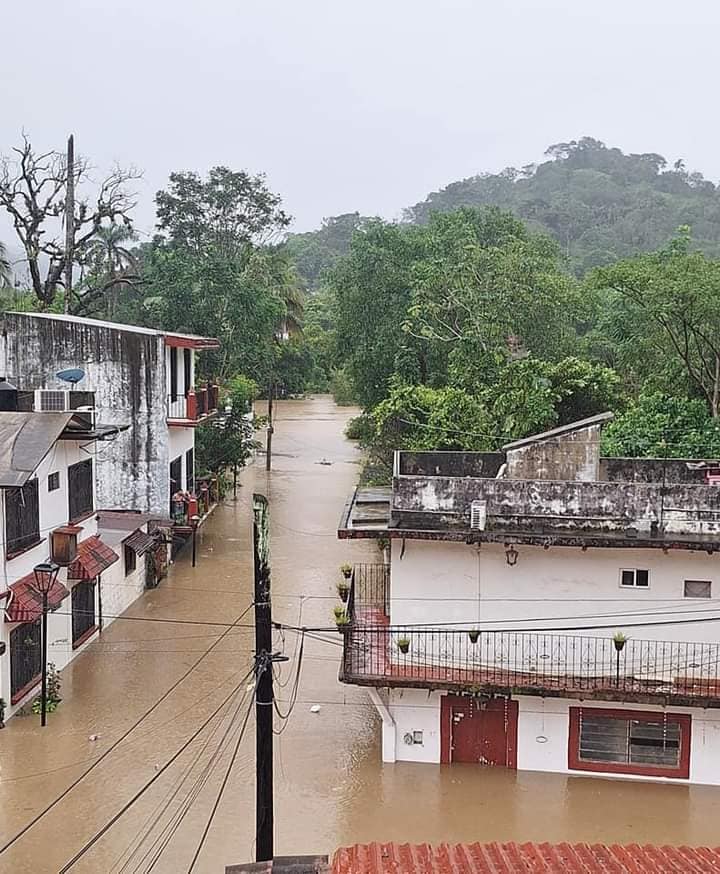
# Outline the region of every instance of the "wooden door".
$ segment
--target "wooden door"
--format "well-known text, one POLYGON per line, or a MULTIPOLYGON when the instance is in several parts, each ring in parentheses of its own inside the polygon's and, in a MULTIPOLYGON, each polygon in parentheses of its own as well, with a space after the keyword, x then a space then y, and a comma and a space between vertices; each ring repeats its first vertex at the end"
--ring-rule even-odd
POLYGON ((461 762, 515 768, 516 759, 518 704, 514 700, 502 698, 484 699, 446 695, 442 700, 442 717, 441 762, 461 762))

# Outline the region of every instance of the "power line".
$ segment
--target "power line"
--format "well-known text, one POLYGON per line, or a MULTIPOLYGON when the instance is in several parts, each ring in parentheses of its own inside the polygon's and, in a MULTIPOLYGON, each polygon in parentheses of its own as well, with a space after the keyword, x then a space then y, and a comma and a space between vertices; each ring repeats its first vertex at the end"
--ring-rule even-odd
MULTIPOLYGON (((18 832, 0 847, 0 855, 13 845, 62 800, 123 741, 127 737, 166 700, 173 691, 184 681, 224 638, 224 633, 200 656, 176 682, 172 684, 160 698, 149 708, 102 754, 80 775, 51 802, 37 814, 18 832)), ((249 611, 255 605, 252 603, 240 613, 235 622, 239 622, 249 611)), ((229 628, 235 627, 233 623, 229 628)))

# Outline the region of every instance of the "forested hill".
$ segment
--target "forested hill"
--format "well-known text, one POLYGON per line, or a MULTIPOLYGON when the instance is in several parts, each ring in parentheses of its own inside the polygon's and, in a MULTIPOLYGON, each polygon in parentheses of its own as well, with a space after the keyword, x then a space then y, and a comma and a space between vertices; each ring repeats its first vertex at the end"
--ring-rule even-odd
POLYGON ((626 154, 597 140, 586 137, 579 140, 550 146, 546 153, 548 160, 540 164, 507 169, 498 174, 483 174, 452 183, 404 212, 409 222, 425 224, 433 210, 447 212, 462 206, 494 205, 511 210, 536 228, 545 230, 558 240, 577 273, 644 251, 654 250, 664 246, 681 225, 690 225, 694 245, 710 255, 720 255, 720 189, 697 172, 688 173, 681 159, 671 165, 659 154, 626 154))
MULTIPOLYGON (((576 274, 645 251, 652 251, 664 246, 682 224, 690 226, 694 245, 709 255, 720 256, 720 189, 698 172, 688 172, 680 159, 671 165, 659 154, 628 154, 589 137, 548 147, 547 161, 518 169, 510 167, 498 174, 485 173, 449 184, 445 189, 429 194, 425 200, 405 210, 405 221, 424 225, 433 210, 447 212, 462 206, 494 205, 509 209, 536 229, 542 229, 556 237, 576 274)), ((288 244, 303 282, 311 292, 317 288, 322 271, 348 252, 352 233, 364 220, 357 212, 326 219, 319 230, 290 236, 288 244)))

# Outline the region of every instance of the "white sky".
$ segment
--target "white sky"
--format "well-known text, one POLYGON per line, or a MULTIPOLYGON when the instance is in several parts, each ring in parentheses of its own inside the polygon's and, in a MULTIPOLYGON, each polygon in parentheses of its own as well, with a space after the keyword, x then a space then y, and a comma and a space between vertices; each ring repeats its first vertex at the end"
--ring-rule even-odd
MULTIPOLYGON (((145 0, 33 0, 4 0, 0 18, 3 37, 0 49, 0 151, 7 153, 24 128, 40 148, 63 148, 68 132, 75 132, 77 149, 102 169, 117 161, 144 169, 136 220, 141 229, 151 232, 154 222, 153 195, 175 168, 205 171, 215 163, 267 173, 270 186, 281 194, 298 230, 313 229, 324 216, 352 211, 393 217, 431 191, 466 175, 539 160, 548 144, 589 135, 628 151, 653 151, 685 162, 715 181, 720 177, 720 153, 717 148, 717 62, 720 3, 709 0, 483 0, 145 0)), ((1 224, 2 239, 15 243, 1 224)))

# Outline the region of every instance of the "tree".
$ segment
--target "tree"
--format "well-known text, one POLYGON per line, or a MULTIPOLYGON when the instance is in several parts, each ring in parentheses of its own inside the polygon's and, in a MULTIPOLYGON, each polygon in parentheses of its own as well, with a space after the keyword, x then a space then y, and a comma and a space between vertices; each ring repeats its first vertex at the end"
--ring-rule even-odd
POLYGON ((71 308, 73 313, 86 315, 96 304, 101 304, 108 318, 115 319, 117 314, 119 294, 123 288, 137 290, 142 281, 136 256, 125 244, 136 241, 137 237, 132 228, 126 225, 111 224, 100 228, 93 237, 88 240, 79 256, 83 269, 78 296, 71 308))
POLYGON ((229 468, 243 467, 258 445, 254 438, 256 424, 252 416, 252 404, 258 395, 258 387, 255 382, 239 374, 230 380, 221 400, 221 407, 225 410, 216 420, 197 430, 196 441, 197 470, 202 473, 221 474, 229 468))
POLYGON ((170 242, 201 255, 207 247, 229 254, 234 254, 245 245, 268 243, 290 223, 290 218, 281 208, 281 198, 269 189, 264 174, 251 175, 244 171, 233 171, 221 165, 211 169, 205 181, 196 172, 175 172, 170 175, 168 189, 158 191, 156 196, 158 228, 170 242))
POLYGON ((655 367, 664 367, 664 361, 672 360, 693 394, 704 399, 712 416, 717 417, 720 412, 720 263, 690 248, 689 229, 684 228, 671 244, 658 252, 639 256, 596 271, 590 282, 597 289, 609 289, 614 295, 614 324, 622 358, 642 373, 650 374, 655 367))
POLYGON ((0 286, 5 285, 10 285, 12 277, 11 265, 7 256, 7 250, 4 244, 0 240, 0 286))
MULTIPOLYGON (((67 174, 65 156, 55 151, 37 152, 25 135, 22 146, 13 149, 15 157, 1 159, 0 164, 0 205, 10 214, 15 231, 25 251, 32 290, 43 309, 53 305, 58 289, 64 286, 62 276, 66 258, 65 236, 61 227, 65 209, 65 195, 67 174)), ((91 184, 89 161, 81 158, 75 161, 74 168, 76 198, 72 234, 74 259, 81 257, 87 244, 104 227, 117 223, 130 226, 129 214, 136 204, 127 188, 127 182, 140 176, 137 171, 115 168, 95 189, 94 194, 85 193, 91 184)))

